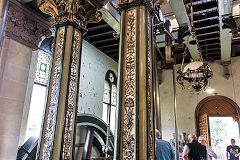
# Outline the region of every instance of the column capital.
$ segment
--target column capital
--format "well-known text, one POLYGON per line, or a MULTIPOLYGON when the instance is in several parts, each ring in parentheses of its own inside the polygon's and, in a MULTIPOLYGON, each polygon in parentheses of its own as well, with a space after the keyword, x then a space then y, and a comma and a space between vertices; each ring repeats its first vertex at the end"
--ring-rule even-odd
POLYGON ((95 23, 100 21, 102 17, 101 11, 100 13, 98 9, 98 8, 89 1, 85 0, 74 1, 70 0, 37 0, 39 8, 41 11, 52 16, 53 18, 53 24, 71 23, 75 24, 77 28, 79 28, 85 31, 88 23, 95 23))

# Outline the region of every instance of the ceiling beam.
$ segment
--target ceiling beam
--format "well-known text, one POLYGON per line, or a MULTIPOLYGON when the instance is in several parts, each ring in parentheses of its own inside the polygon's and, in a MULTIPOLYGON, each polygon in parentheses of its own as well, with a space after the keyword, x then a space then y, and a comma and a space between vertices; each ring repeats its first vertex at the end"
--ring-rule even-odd
POLYGON ((97 34, 89 35, 90 36, 86 35, 85 38, 89 39, 99 37, 108 35, 112 35, 113 36, 112 34, 116 31, 107 31, 109 32, 105 32, 97 34))
POLYGON ((223 25, 222 18, 223 15, 232 15, 232 0, 223 0, 225 1, 220 0, 218 1, 219 15, 220 33, 221 51, 221 61, 223 62, 232 60, 231 59, 231 48, 232 34, 229 32, 232 30, 228 29, 222 29, 221 25, 222 26, 223 25))
MULTIPOLYGON (((195 6, 200 5, 211 2, 215 2, 217 0, 201 0, 193 2, 192 2, 192 5, 195 6)), ((190 6, 191 4, 191 3, 187 3, 186 5, 190 6)))
POLYGON ((117 52, 120 50, 118 49, 112 49, 114 50, 103 51, 104 53, 110 56, 111 54, 108 53, 117 52))
POLYGON ((211 28, 218 27, 220 25, 218 24, 213 24, 215 25, 211 25, 203 27, 195 28, 196 31, 203 30, 211 28))
POLYGON ((102 25, 98 25, 93 27, 88 28, 88 32, 95 31, 100 29, 109 27, 109 25, 107 24, 100 24, 102 25))
MULTIPOLYGON (((169 0, 169 2, 174 14, 179 25, 179 26, 183 26, 187 25, 191 28, 190 22, 186 11, 185 6, 183 2, 183 0, 169 0)), ((200 57, 197 45, 189 45, 188 43, 188 48, 191 55, 192 59, 200 59, 200 57)), ((189 37, 189 43, 192 39, 192 36, 189 37)), ((185 37, 185 43, 187 38, 188 37, 185 37)))
POLYGON ((219 40, 219 37, 215 37, 213 38, 209 38, 201 40, 199 40, 199 44, 201 42, 203 42, 215 40, 219 40))
POLYGON ((212 32, 209 32, 201 34, 197 34, 197 37, 205 36, 214 34, 218 34, 219 32, 220 31, 216 31, 212 32))
POLYGON ((97 48, 102 49, 103 49, 111 47, 118 47, 119 45, 119 43, 114 43, 116 44, 112 43, 110 44, 104 45, 100 47, 97 48))
POLYGON ((111 3, 107 3, 104 7, 100 9, 100 11, 103 15, 103 19, 106 23, 110 25, 112 29, 116 31, 118 33, 120 33, 120 19, 121 19, 120 15, 116 10, 111 3))
POLYGON ((220 43, 208 43, 210 44, 201 45, 201 48, 209 46, 220 45, 220 43))
POLYGON ((220 18, 217 16, 213 16, 215 17, 211 17, 203 19, 198 20, 194 20, 194 24, 197 23, 202 23, 202 22, 214 20, 220 18))
MULTIPOLYGON (((216 48, 207 49, 207 51, 220 50, 220 47, 216 48)), ((202 52, 204 52, 203 55, 206 51, 206 48, 205 50, 203 49, 202 48, 202 52)))
MULTIPOLYGON (((214 7, 212 8, 199 11, 193 12, 193 15, 196 16, 205 14, 213 12, 216 12, 218 8, 216 7, 214 7)), ((190 16, 192 14, 189 13, 188 15, 190 16)))
POLYGON ((112 38, 104 39, 96 41, 93 41, 94 44, 97 45, 100 43, 103 43, 115 40, 117 39, 113 37, 112 38))

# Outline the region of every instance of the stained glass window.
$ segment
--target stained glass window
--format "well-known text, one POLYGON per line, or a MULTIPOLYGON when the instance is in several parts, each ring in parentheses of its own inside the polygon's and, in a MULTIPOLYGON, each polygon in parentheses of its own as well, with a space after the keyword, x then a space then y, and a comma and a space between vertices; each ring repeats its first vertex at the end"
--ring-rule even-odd
POLYGON ((38 54, 38 58, 37 63, 35 75, 34 83, 39 84, 45 86, 47 86, 49 77, 50 66, 51 62, 51 58, 50 54, 42 52, 41 50, 38 54))

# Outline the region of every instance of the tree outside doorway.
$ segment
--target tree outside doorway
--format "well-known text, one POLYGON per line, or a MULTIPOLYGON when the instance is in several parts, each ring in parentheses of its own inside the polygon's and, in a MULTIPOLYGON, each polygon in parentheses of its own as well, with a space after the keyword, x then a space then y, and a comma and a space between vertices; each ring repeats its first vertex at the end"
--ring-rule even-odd
POLYGON ((209 117, 210 127, 210 132, 211 146, 213 150, 217 155, 218 156, 218 160, 225 160, 226 158, 226 148, 229 144, 230 146, 230 141, 232 138, 236 140, 236 145, 240 146, 239 133, 238 124, 235 120, 234 122, 232 117, 209 117))

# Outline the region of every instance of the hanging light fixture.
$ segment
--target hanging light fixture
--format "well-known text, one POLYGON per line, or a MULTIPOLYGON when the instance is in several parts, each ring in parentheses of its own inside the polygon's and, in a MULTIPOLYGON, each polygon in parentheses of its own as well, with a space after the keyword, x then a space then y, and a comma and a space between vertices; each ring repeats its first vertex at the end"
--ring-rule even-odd
POLYGON ((209 84, 207 88, 206 87, 205 92, 209 93, 210 94, 214 94, 215 93, 215 89, 211 87, 210 82, 209 80, 209 83, 207 84, 209 84))
POLYGON ((208 83, 208 79, 212 77, 212 72, 209 66, 201 61, 195 61, 188 64, 182 69, 178 70, 177 82, 184 87, 182 88, 185 89, 189 89, 193 88, 196 92, 198 92, 205 88, 208 83))
POLYGON ((186 46, 183 54, 183 58, 182 62, 181 67, 182 68, 177 71, 178 75, 177 77, 177 81, 183 88, 184 89, 192 89, 197 92, 201 91, 203 88, 205 91, 205 88, 208 83, 208 79, 211 78, 212 78, 213 75, 211 70, 207 63, 205 63, 204 64, 202 54, 200 49, 200 60, 194 61, 188 64, 184 67, 183 68, 185 58, 187 54, 187 49, 189 37, 192 36, 195 38, 196 43, 198 46, 198 48, 200 48, 196 34, 193 22, 193 13, 192 0, 191 2, 191 18, 192 30, 191 35, 188 36, 186 46))
POLYGON ((209 85, 208 89, 207 87, 205 91, 208 92, 206 93, 213 94, 215 91, 215 89, 210 87, 209 85))

